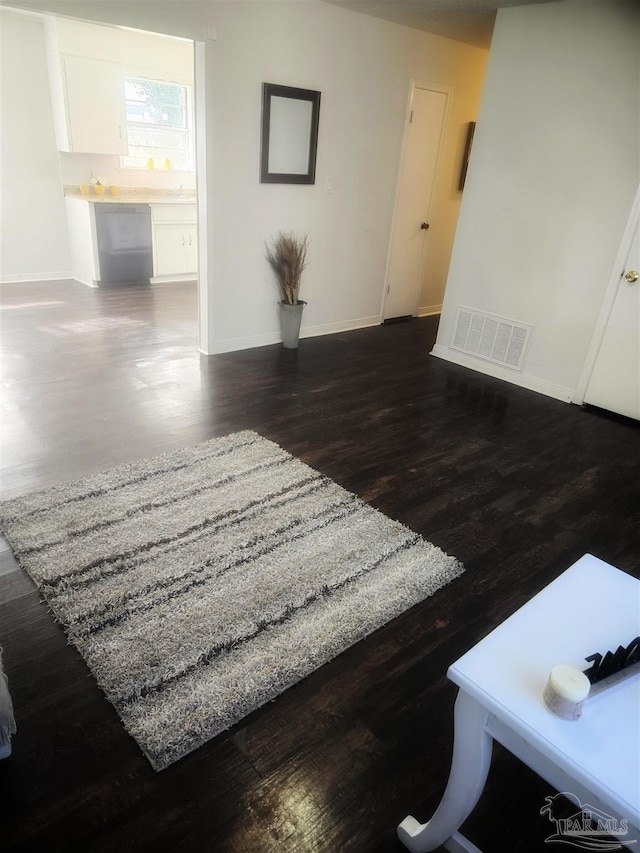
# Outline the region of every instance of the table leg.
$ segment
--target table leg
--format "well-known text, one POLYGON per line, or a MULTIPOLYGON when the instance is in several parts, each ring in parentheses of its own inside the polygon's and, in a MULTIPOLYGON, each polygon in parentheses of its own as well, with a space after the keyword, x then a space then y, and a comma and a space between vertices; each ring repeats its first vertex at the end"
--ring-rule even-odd
POLYGON ((432 818, 424 825, 411 816, 406 817, 398 827, 398 836, 404 845, 413 853, 425 853, 442 845, 455 834, 460 839, 456 832, 474 808, 483 790, 489 770, 493 740, 486 730, 488 711, 461 689, 455 702, 454 721, 454 744, 450 776, 442 799, 432 818))

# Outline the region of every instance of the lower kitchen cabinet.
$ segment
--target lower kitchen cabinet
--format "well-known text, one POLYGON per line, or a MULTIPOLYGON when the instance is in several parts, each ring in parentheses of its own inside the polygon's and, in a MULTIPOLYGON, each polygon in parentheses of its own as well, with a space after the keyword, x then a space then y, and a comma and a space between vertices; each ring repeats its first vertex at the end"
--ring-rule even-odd
POLYGON ((196 275, 198 267, 196 204, 159 204, 152 206, 152 220, 154 271, 154 276, 196 275))
MULTIPOLYGON (((179 204, 171 203, 151 203, 152 250, 153 256, 153 279, 166 280, 192 279, 197 277, 198 259, 196 204, 189 202, 179 204)), ((73 278, 92 287, 98 287, 103 277, 100 268, 98 240, 98 230, 96 224, 96 208, 103 205, 113 207, 114 201, 101 201, 84 197, 66 196, 65 201, 71 252, 73 278)), ((116 203, 123 207, 133 207, 134 202, 123 199, 116 203)), ((135 204, 141 203, 138 195, 135 204)))
POLYGON ((154 276, 194 273, 197 271, 197 230, 195 224, 181 223, 163 223, 154 225, 155 248, 154 255, 154 276))

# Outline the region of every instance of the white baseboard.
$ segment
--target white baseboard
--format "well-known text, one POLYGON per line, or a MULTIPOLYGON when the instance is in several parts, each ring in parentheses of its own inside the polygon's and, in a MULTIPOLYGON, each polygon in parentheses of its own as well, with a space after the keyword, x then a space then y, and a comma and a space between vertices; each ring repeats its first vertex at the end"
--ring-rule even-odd
MULTIPOLYGON (((213 342, 210 352, 206 353, 200 350, 205 355, 217 354, 259 347, 282 342, 280 332, 272 332, 258 335, 217 341, 213 342)), ((301 328, 300 337, 301 339, 332 334, 380 325, 381 321, 380 315, 375 317, 361 318, 355 320, 305 327, 301 328)))
POLYGON ((160 275, 151 277, 150 282, 152 284, 161 283, 184 282, 191 282, 196 281, 198 277, 197 273, 190 273, 188 274, 160 275))
POLYGON ((382 320, 380 315, 372 317, 364 318, 359 318, 355 320, 339 322, 307 327, 301 330, 301 338, 320 336, 376 326, 381 324, 382 320))
POLYGON ((476 359, 458 351, 436 344, 431 352, 434 356, 476 371, 511 383, 567 403, 573 402, 575 390, 570 388, 546 381, 533 376, 514 372, 491 363, 476 359))
POLYGON ((441 314, 442 310, 442 305, 421 306, 417 310, 417 317, 425 317, 434 315, 441 314))
POLYGON ((73 279, 73 275, 71 271, 66 271, 62 272, 35 273, 21 274, 0 275, 0 284, 31 282, 37 282, 49 280, 56 281, 69 279, 73 279))
POLYGON ((210 351, 199 350, 202 354, 207 355, 219 354, 254 348, 274 344, 280 342, 281 338, 280 334, 275 332, 251 336, 235 338, 219 341, 213 341, 210 347, 210 351))

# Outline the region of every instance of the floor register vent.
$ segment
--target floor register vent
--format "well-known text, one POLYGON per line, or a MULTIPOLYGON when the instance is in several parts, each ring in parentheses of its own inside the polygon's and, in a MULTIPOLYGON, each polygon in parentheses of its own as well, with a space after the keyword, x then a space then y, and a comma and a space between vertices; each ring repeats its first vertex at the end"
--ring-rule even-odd
POLYGON ((484 359, 511 369, 521 371, 523 365, 532 326, 459 306, 457 315, 452 348, 476 357, 484 359))

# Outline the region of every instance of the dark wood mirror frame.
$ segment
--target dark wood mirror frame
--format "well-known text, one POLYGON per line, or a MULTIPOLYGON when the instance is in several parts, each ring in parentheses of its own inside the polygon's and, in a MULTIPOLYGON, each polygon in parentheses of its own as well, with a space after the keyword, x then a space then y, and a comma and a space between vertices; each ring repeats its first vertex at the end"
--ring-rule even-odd
POLYGON ((318 138, 319 114, 321 93, 319 91, 303 89, 268 83, 263 83, 261 166, 260 183, 315 184, 316 159, 318 138), (272 98, 289 99, 293 102, 300 102, 302 109, 297 121, 305 137, 299 141, 302 147, 294 150, 295 142, 291 137, 286 141, 291 144, 291 151, 280 152, 274 150, 277 140, 282 138, 284 129, 272 126, 277 117, 273 115, 272 98), (306 159, 306 169, 302 170, 299 166, 293 165, 290 171, 285 169, 271 170, 274 161, 282 167, 283 159, 288 155, 292 156, 294 161, 301 162, 306 159))

